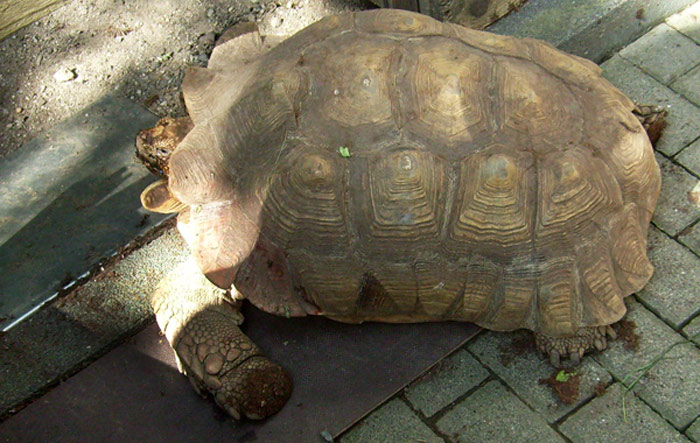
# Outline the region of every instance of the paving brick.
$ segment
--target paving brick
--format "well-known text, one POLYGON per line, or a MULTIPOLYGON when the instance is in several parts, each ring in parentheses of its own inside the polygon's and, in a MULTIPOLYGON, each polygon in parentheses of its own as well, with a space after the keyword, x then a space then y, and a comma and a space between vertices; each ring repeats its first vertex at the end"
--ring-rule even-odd
POLYGON ((573 404, 567 405, 558 400, 550 387, 540 383, 539 380, 550 376, 554 370, 547 359, 543 358, 541 354, 535 350, 534 341, 529 331, 518 331, 511 333, 496 333, 490 332, 481 336, 469 345, 469 349, 485 364, 492 370, 531 407, 541 414, 550 423, 556 421, 594 395, 596 386, 601 383, 609 384, 611 380, 610 374, 591 358, 586 357, 575 371, 582 376, 579 387, 580 391, 578 398, 573 404))
POLYGON ((655 271, 650 281, 638 294, 641 301, 665 321, 677 329, 700 311, 700 259, 681 245, 653 227, 649 237, 649 259, 655 267, 655 271))
POLYGON ((624 318, 636 324, 635 333, 639 336, 636 351, 626 349, 622 340, 609 341, 607 350, 594 355, 595 360, 610 372, 617 380, 621 380, 627 375, 638 368, 644 366, 657 356, 661 354, 666 347, 684 338, 674 331, 651 312, 631 297, 627 297, 626 302, 628 312, 624 318))
POLYGON ((620 383, 616 383, 607 389, 603 395, 593 400, 567 419, 559 428, 562 433, 574 442, 627 442, 635 440, 654 442, 679 442, 686 441, 681 434, 632 393, 628 393, 625 398, 626 421, 623 415, 622 402, 622 388, 620 383))
POLYGON ((682 332, 686 337, 691 338, 694 342, 700 346, 700 330, 700 315, 696 316, 689 324, 684 327, 682 332))
POLYGON ((700 107, 700 66, 698 66, 681 76, 671 84, 671 88, 682 95, 687 99, 700 107))
POLYGON ((656 158, 661 170, 662 176, 661 190, 654 215, 652 221, 663 230, 671 235, 675 235, 700 218, 700 205, 695 194, 700 182, 697 178, 661 155, 657 153, 656 158))
MULTIPOLYGON (((700 373, 697 369, 700 365, 700 351, 691 344, 688 343, 675 347, 636 384, 635 391, 645 402, 679 428, 683 427, 700 414, 700 373)), ((635 371, 646 366, 675 343, 684 341, 684 337, 676 333, 659 319, 637 302, 628 302, 629 310, 626 319, 636 323, 635 333, 639 336, 637 351, 624 350, 622 340, 612 342, 607 350, 595 356, 596 360, 612 373, 616 379, 629 385, 635 380, 635 371)))
POLYGON ((635 386, 634 390, 649 406, 679 429, 683 429, 692 423, 694 419, 700 415, 700 350, 693 344, 689 342, 673 347, 635 386))
POLYGON ((700 255, 700 223, 697 223, 685 229, 678 234, 678 241, 693 251, 695 254, 700 255))
POLYGON ((666 22, 671 26, 680 32, 692 39, 700 45, 700 3, 695 3, 695 4, 678 13, 667 18, 666 22))
POLYGON ((685 432, 686 436, 695 442, 700 442, 700 418, 699 418, 695 420, 695 421, 685 432))
POLYGON ((547 425, 543 418, 531 410, 497 381, 492 381, 482 387, 458 404, 437 422, 437 429, 449 438, 462 442, 491 442, 514 441, 558 442, 565 441, 552 428, 547 425))
POLYGON ((700 176, 700 139, 698 139, 685 148, 675 157, 677 161, 687 168, 691 171, 698 176, 700 176))
POLYGON ((700 109, 667 87, 657 81, 618 55, 617 54, 601 65, 604 76, 638 103, 660 105, 666 107, 669 112, 667 119, 668 124, 656 146, 658 150, 668 155, 672 155, 678 152, 700 136, 700 109))
POLYGON ((339 441, 344 443, 361 442, 413 441, 432 442, 442 442, 443 440, 432 432, 401 399, 393 399, 375 411, 360 423, 341 436, 339 441))
POLYGON ((621 56, 636 65, 661 82, 668 85, 674 80, 691 69, 700 62, 700 46, 671 27, 665 24, 660 24, 640 38, 619 52, 621 56))
POLYGON ((489 376, 489 372, 475 359, 467 351, 462 349, 441 362, 428 373, 405 390, 405 395, 414 407, 422 412, 425 416, 429 417, 445 407, 476 386, 489 376))

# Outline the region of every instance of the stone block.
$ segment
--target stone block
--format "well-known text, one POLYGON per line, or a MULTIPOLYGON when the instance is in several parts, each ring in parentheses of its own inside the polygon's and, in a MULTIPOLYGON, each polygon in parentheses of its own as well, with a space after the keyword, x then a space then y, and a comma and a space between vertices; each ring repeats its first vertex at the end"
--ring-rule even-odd
POLYGON ((685 432, 686 436, 692 440, 694 442, 700 442, 700 418, 699 418, 695 420, 695 421, 685 432))
POLYGON ((699 107, 700 105, 700 66, 697 66, 677 79, 671 84, 671 88, 699 107))
POLYGON ((559 426, 559 430, 573 442, 616 442, 625 443, 635 440, 654 442, 682 442, 686 441, 680 433, 670 425, 666 421, 632 393, 628 393, 625 398, 626 420, 623 414, 622 399, 623 389, 620 383, 616 383, 607 389, 604 394, 588 403, 559 426))
POLYGON ((686 248, 656 229, 652 227, 649 238, 649 259, 656 268, 650 282, 637 294, 641 302, 665 321, 677 329, 700 311, 700 259, 686 248))
POLYGON ((610 343, 607 350, 595 356, 596 360, 612 373, 616 379, 622 381, 625 385, 630 386, 642 370, 663 354, 664 358, 657 362, 651 369, 634 387, 635 392, 656 411, 680 429, 688 425, 700 412, 700 373, 697 369, 700 365, 700 351, 690 343, 677 345, 668 351, 673 344, 685 342, 685 338, 675 332, 649 311, 637 302, 632 301, 628 303, 629 309, 626 320, 634 322, 636 326, 634 330, 638 337, 636 350, 625 349, 624 340, 619 339, 610 343))
POLYGON ((661 170, 662 178, 661 190, 652 220, 657 226, 669 234, 674 236, 700 218, 700 180, 690 174, 681 167, 657 153, 656 158, 661 170))
POLYGON ((698 176, 700 176, 700 139, 698 139, 678 153, 675 158, 678 162, 698 176))
POLYGON ((700 346, 700 315, 697 316, 683 328, 683 334, 687 337, 694 341, 695 343, 700 346))
POLYGON ((489 376, 489 372, 464 349, 461 349, 442 361, 404 391, 406 397, 414 407, 422 412, 425 416, 429 417, 445 407, 476 386, 489 376))
POLYGON ((700 46, 671 27, 663 23, 653 29, 619 52, 620 56, 631 62, 656 79, 667 85, 688 71, 700 62, 700 46))
POLYGON ((667 119, 668 124, 655 148, 667 155, 673 155, 682 149, 700 136, 700 109, 667 87, 657 81, 618 55, 616 55, 601 65, 603 69, 603 75, 631 98, 640 104, 652 104, 666 107, 669 113, 667 119))
POLYGON ((463 400, 437 421, 436 426, 450 441, 475 442, 533 441, 542 442, 564 442, 563 438, 547 425, 544 419, 529 408, 497 381, 491 381, 463 400))
POLYGON ((682 11, 667 18, 666 21, 672 27, 693 40, 700 45, 700 3, 697 2, 682 11))
POLYGON ((534 339, 529 331, 517 331, 510 333, 497 333, 491 332, 481 335, 469 345, 469 350, 473 353, 513 390, 519 397, 552 424, 594 395, 596 387, 609 384, 611 380, 611 375, 590 357, 585 357, 580 366, 573 371, 580 376, 579 393, 570 405, 565 403, 555 395, 552 388, 538 381, 548 377, 556 370, 550 365, 549 360, 542 356, 534 345, 534 339))
POLYGON ((367 442, 406 441, 437 442, 444 441, 432 432, 404 402, 396 398, 382 406, 341 436, 339 441, 343 443, 350 443, 354 442, 363 443, 367 442))

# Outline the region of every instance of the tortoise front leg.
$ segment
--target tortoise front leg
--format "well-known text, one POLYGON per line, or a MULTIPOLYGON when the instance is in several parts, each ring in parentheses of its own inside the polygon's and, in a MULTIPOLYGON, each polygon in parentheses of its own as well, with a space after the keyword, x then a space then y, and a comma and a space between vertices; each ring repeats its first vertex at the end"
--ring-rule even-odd
POLYGON ((637 104, 633 112, 646 131, 651 142, 654 147, 656 143, 661 136, 662 132, 666 125, 665 119, 667 112, 663 107, 651 105, 641 105, 637 104))
POLYGON ((242 416, 252 419, 262 419, 279 411, 290 397, 292 386, 291 379, 282 367, 266 358, 261 350, 237 327, 244 321, 238 307, 224 298, 225 292, 212 284, 203 276, 191 258, 176 268, 161 281, 151 299, 158 324, 175 352, 180 371, 188 377, 197 391, 210 393, 218 405, 238 420, 242 416))

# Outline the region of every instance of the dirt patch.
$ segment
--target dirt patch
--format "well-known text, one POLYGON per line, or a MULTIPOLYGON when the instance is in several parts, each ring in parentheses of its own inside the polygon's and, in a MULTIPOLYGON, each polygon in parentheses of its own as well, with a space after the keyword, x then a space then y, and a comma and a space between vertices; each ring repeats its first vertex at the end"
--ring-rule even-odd
POLYGON ((570 372, 565 369, 555 369, 550 375, 549 377, 540 379, 539 383, 550 387, 560 403, 568 405, 574 404, 578 400, 581 380, 581 375, 575 372, 570 372))
POLYGON ((532 334, 526 331, 516 331, 511 334, 509 342, 501 344, 500 349, 501 354, 499 359, 504 366, 509 366, 514 359, 528 353, 536 353, 536 347, 534 338, 532 334))
POLYGON ((637 351, 639 344, 639 335, 635 331, 636 327, 636 323, 634 321, 624 320, 620 320, 614 327, 619 339, 623 341, 623 346, 626 350, 633 351, 637 351))
POLYGON ((607 385, 605 381, 601 381, 595 386, 594 391, 595 397, 599 397, 606 393, 607 388, 607 385))
POLYGON ((205 66, 217 37, 227 29, 240 21, 256 21, 264 34, 291 34, 325 16, 345 11, 367 9, 374 6, 363 0, 241 0, 234 2, 214 0, 194 0, 190 1, 166 0, 155 2, 140 0, 121 2, 110 0, 72 0, 43 18, 0 41, 0 158, 19 149, 23 144, 106 94, 116 92, 145 107, 158 116, 182 116, 185 112, 180 95, 180 86, 185 68, 189 65, 205 66))

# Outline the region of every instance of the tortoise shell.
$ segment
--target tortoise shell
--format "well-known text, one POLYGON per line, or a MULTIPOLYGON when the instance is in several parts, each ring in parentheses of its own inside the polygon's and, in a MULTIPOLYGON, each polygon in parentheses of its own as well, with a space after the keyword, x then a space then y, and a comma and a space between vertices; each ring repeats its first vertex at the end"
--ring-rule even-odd
POLYGON ((392 10, 375 10, 327 17, 270 49, 254 28, 240 29, 214 50, 208 67, 188 70, 183 86, 184 99, 195 126, 177 148, 170 161, 169 190, 188 207, 179 217, 179 226, 204 274, 220 288, 234 287, 261 308, 282 315, 322 314, 346 322, 464 320, 495 330, 531 329, 553 336, 570 335, 582 327, 611 324, 625 314, 623 297, 642 288, 654 271, 646 256, 646 234, 659 192, 660 174, 648 137, 631 111, 635 105, 601 76, 600 68, 586 60, 562 53, 546 43, 479 32, 412 13, 392 10))

